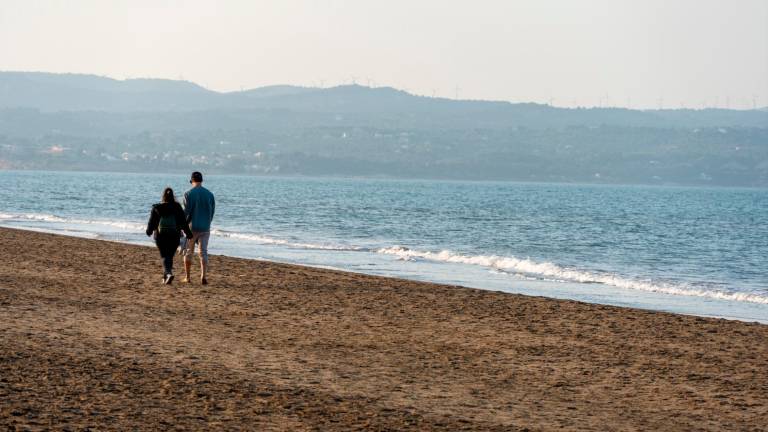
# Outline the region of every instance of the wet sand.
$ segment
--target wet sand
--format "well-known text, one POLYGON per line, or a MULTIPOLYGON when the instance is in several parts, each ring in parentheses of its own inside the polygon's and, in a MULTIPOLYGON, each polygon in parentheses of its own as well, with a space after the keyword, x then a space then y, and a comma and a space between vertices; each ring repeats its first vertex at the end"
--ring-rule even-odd
POLYGON ((212 256, 210 286, 179 284, 180 262, 176 261, 177 279, 171 287, 161 285, 160 259, 153 248, 0 228, 0 427, 12 430, 43 429, 154 430, 159 429, 300 430, 768 430, 768 325, 678 315, 509 294, 226 257, 212 256))

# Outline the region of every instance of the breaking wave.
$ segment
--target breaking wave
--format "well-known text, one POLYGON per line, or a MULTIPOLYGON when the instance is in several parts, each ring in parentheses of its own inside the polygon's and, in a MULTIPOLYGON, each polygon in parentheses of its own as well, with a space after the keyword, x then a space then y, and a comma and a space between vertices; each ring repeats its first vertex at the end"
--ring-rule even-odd
MULTIPOLYGON (((117 228, 129 231, 144 232, 147 225, 135 222, 98 219, 90 219, 68 218, 50 214, 29 213, 23 214, 14 214, 0 213, 0 220, 13 221, 47 222, 71 225, 93 225, 117 228)), ((255 242, 261 244, 282 246, 305 249, 337 251, 357 251, 366 249, 350 246, 331 244, 320 244, 297 242, 256 234, 248 233, 242 233, 217 229, 212 229, 211 234, 215 236, 255 242)))
POLYGON ((257 234, 232 232, 218 229, 212 229, 211 234, 216 236, 256 242, 260 244, 277 245, 295 248, 317 250, 342 251, 363 251, 367 249, 351 246, 340 245, 332 244, 318 244, 312 243, 294 242, 283 239, 275 238, 257 234))
POLYGON ((607 273, 600 273, 568 268, 547 262, 538 262, 528 259, 489 255, 464 255, 445 250, 440 252, 420 251, 398 246, 379 249, 378 253, 395 256, 404 260, 414 260, 418 259, 439 262, 456 263, 481 266, 496 270, 514 273, 524 277, 531 277, 541 280, 549 280, 610 285, 615 287, 649 292, 710 298, 724 300, 768 304, 768 297, 756 294, 727 292, 698 288, 691 285, 631 279, 607 273))
POLYGON ((95 225, 106 226, 128 230, 134 230, 143 231, 147 227, 143 224, 132 222, 101 219, 91 219, 67 218, 51 214, 25 213, 27 214, 12 214, 0 213, 0 220, 32 221, 33 222, 49 222, 66 224, 95 225))

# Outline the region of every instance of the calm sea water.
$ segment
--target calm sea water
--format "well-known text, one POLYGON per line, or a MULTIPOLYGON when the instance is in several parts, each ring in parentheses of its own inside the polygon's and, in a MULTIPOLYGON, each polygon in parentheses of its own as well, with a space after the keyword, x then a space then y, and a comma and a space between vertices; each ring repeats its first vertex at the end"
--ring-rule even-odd
MULTIPOLYGON (((718 189, 463 182, 208 176, 205 185, 217 195, 217 209, 210 249, 212 253, 337 268, 365 273, 449 283, 496 290, 601 303, 768 322, 768 189, 718 189)), ((188 187, 187 176, 101 173, 25 172, 0 172, 0 225, 151 245, 143 232, 151 204, 157 201, 164 186, 172 186, 179 196, 188 187)))

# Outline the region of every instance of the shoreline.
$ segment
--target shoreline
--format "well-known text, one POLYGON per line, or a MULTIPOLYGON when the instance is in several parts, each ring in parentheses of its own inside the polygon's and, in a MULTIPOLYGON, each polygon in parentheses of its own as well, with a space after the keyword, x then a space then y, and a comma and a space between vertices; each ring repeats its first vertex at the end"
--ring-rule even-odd
MULTIPOLYGON (((290 259, 268 258, 261 255, 256 257, 246 254, 220 253, 219 256, 340 271, 361 275, 376 276, 407 280, 415 282, 454 285, 468 288, 563 300, 570 300, 593 304, 600 304, 651 311, 665 312, 692 316, 768 324, 768 309, 757 311, 751 308, 766 307, 762 302, 727 298, 736 294, 723 292, 719 293, 691 294, 666 292, 664 287, 657 290, 642 288, 628 288, 607 283, 584 283, 572 281, 524 280, 507 280, 502 284, 490 279, 484 284, 471 277, 461 281, 442 280, 438 277, 411 277, 395 274, 361 270, 319 263, 294 261, 290 259), (598 291, 587 291, 592 285, 600 287, 598 291), (627 303, 626 298, 635 298, 634 303, 627 303), (710 302, 720 305, 713 308, 710 302)), ((107 237, 96 232, 78 231, 63 232, 50 228, 26 226, 0 226, 3 228, 98 240, 154 248, 153 243, 141 234, 142 242, 125 239, 107 237)), ((221 234, 220 240, 229 241, 229 234, 221 234)), ((432 264, 441 264, 442 261, 426 260, 432 264)), ((470 271, 478 271, 467 263, 470 271)), ((340 250, 340 253, 347 253, 351 250, 340 250)), ((628 283, 633 284, 633 280, 627 279, 628 283)), ((460 258, 468 258, 460 255, 455 255, 460 258)), ((123 222, 128 225, 134 222, 123 222)))
POLYGON ((223 256, 212 256, 210 286, 178 284, 180 264, 176 258, 177 283, 169 287, 160 284, 161 270, 157 252, 145 246, 1 228, 0 291, 0 424, 13 428, 95 428, 109 430, 144 428, 299 430, 613 430, 759 430, 768 414, 768 325, 505 293, 223 256))

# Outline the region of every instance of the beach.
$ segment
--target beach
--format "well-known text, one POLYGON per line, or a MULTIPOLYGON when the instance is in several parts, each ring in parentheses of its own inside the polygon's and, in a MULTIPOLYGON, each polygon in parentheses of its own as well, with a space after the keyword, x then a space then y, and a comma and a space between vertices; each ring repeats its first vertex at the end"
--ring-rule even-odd
POLYGON ((210 285, 180 283, 181 262, 175 261, 177 280, 170 286, 163 286, 159 256, 154 248, 111 242, 0 228, 0 424, 10 430, 45 429, 149 430, 154 429, 303 430, 768 430, 768 325, 527 296, 212 255, 210 285))

